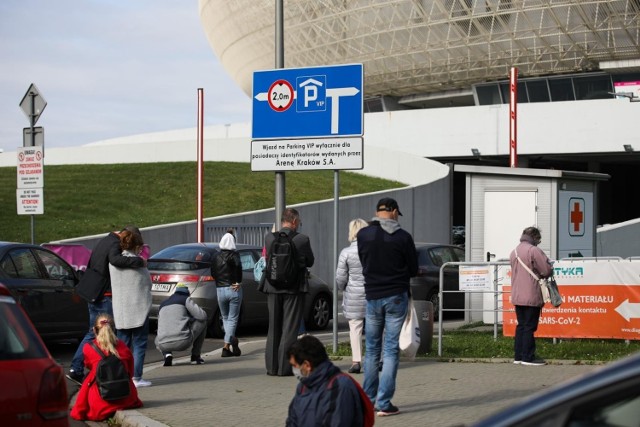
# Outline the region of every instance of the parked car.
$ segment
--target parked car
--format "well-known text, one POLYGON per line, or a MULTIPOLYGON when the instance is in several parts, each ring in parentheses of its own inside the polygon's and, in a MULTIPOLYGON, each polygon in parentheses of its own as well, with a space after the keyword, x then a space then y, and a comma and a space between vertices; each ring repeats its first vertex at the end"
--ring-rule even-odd
POLYGON ((75 294, 75 287, 79 278, 77 272, 61 257, 49 250, 40 246, 32 244, 0 242, 0 284, 5 285, 30 318, 43 340, 68 338, 81 339, 87 331, 89 322, 87 302, 75 294))
MULTIPOLYGON (((415 243, 418 257, 418 276, 411 278, 411 287, 412 295, 415 300, 424 300, 432 302, 434 310, 434 320, 438 321, 439 293, 439 277, 440 267, 446 262, 465 262, 465 250, 457 246, 431 243, 415 243)), ((444 267, 444 291, 459 291, 459 275, 457 266, 444 267)), ((443 309, 464 309, 465 305, 464 293, 458 292, 445 293, 443 301, 443 309)), ((463 312, 449 312, 446 317, 463 317, 463 312)))
MULTIPOLYGON (((217 243, 187 243, 168 247, 160 251, 147 261, 152 281, 152 304, 150 315, 151 320, 157 320, 159 305, 173 293, 178 283, 186 283, 195 302, 205 310, 209 316, 210 322, 208 329, 208 335, 219 338, 223 337, 224 333, 221 317, 217 302, 215 278, 211 276, 211 263, 220 250, 217 243)), ((238 244, 237 247, 243 267, 243 297, 239 326, 254 324, 268 324, 267 296, 257 290, 258 284, 254 278, 253 268, 261 255, 262 248, 258 246, 238 244)), ((326 329, 332 316, 332 291, 328 285, 319 278, 311 274, 309 280, 309 292, 306 297, 304 311, 305 326, 309 330, 326 329)))
POLYGON ((4 426, 43 427, 68 427, 68 397, 63 369, 51 356, 28 317, 12 296, 8 288, 0 284, 0 385, 0 425, 4 426))
POLYGON ((516 404, 498 412, 482 420, 472 424, 473 427, 532 427, 545 426, 584 427, 589 426, 610 427, 636 427, 640 425, 640 352, 607 365, 591 373, 560 384, 536 394, 516 404))

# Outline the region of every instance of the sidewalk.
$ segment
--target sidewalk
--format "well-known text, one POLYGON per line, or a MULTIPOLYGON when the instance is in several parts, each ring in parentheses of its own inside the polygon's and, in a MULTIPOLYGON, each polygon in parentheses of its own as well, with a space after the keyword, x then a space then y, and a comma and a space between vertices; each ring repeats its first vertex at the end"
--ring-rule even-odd
MULTIPOLYGON (((264 338, 251 342, 241 342, 242 357, 220 358, 220 349, 204 355, 205 365, 189 365, 189 358, 174 359, 173 367, 164 367, 159 363, 145 366, 144 378, 153 382, 153 386, 137 390, 145 406, 136 410, 120 411, 115 416, 122 426, 148 427, 245 426, 249 425, 284 426, 289 403, 294 394, 297 381, 294 377, 267 377, 264 365, 264 338)), ((402 411, 399 415, 375 419, 378 426, 416 426, 445 427, 474 421, 512 404, 533 393, 570 378, 593 371, 598 367, 587 365, 555 364, 539 367, 513 365, 509 359, 486 362, 439 362, 431 360, 401 361, 397 378, 397 388, 393 402, 402 411)), ((350 367, 350 358, 333 362, 345 371, 350 367)), ((324 341, 330 344, 332 334, 315 334, 324 341)), ((348 333, 340 333, 340 341, 348 340, 348 333)), ((364 376, 358 373, 355 377, 361 384, 364 376)), ((93 426, 103 426, 107 423, 87 423, 93 426)))

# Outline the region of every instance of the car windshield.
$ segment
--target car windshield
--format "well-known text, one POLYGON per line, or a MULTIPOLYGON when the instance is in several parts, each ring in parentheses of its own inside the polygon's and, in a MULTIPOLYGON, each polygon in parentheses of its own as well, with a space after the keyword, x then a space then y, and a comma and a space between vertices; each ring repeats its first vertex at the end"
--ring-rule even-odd
POLYGON ((29 321, 15 302, 13 298, 6 296, 0 296, 0 360, 9 360, 43 358, 48 356, 46 350, 42 345, 36 334, 35 330, 30 327, 29 321))
POLYGON ((183 271, 196 270, 208 267, 218 250, 199 247, 185 247, 175 246, 164 249, 160 251, 148 260, 148 269, 153 270, 166 270, 183 271))

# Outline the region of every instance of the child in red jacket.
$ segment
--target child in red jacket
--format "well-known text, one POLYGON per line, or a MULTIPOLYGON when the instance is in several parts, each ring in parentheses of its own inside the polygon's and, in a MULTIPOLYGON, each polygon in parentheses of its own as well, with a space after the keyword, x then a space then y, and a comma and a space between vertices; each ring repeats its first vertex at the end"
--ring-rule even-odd
POLYGON ((113 318, 107 314, 100 314, 96 319, 94 330, 96 336, 95 343, 106 355, 113 354, 122 360, 130 378, 130 392, 129 396, 120 400, 108 402, 101 398, 95 378, 97 366, 102 358, 88 342, 83 349, 85 365, 89 370, 78 393, 75 404, 71 411, 71 417, 78 420, 102 421, 110 417, 118 410, 136 408, 143 405, 138 396, 137 391, 132 379, 134 364, 132 353, 123 341, 116 338, 113 318))

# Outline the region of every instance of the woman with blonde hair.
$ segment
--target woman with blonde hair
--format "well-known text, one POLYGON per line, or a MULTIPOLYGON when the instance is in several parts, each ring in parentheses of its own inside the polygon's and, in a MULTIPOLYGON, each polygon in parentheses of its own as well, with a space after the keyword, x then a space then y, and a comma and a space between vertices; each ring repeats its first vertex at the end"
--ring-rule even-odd
POLYGON ((116 336, 113 318, 105 312, 97 316, 93 329, 95 336, 94 343, 105 356, 112 354, 121 359, 129 375, 129 385, 130 395, 122 399, 113 401, 105 401, 101 396, 96 380, 97 367, 102 357, 91 344, 91 342, 85 344, 83 351, 85 365, 89 370, 78 393, 75 404, 71 411, 71 417, 77 420, 101 421, 110 417, 118 410, 141 407, 143 405, 138 396, 136 388, 133 383, 132 376, 134 365, 132 353, 123 341, 119 340, 116 336))
POLYGON ((343 311, 344 317, 349 321, 350 337, 350 343, 352 351, 352 365, 348 371, 350 373, 360 373, 361 369, 361 345, 364 320, 366 313, 366 301, 364 285, 364 277, 362 273, 362 267, 359 257, 356 237, 359 230, 369 224, 364 220, 359 218, 352 220, 349 224, 349 232, 348 239, 351 243, 340 252, 336 273, 336 282, 339 289, 343 290, 343 311))

